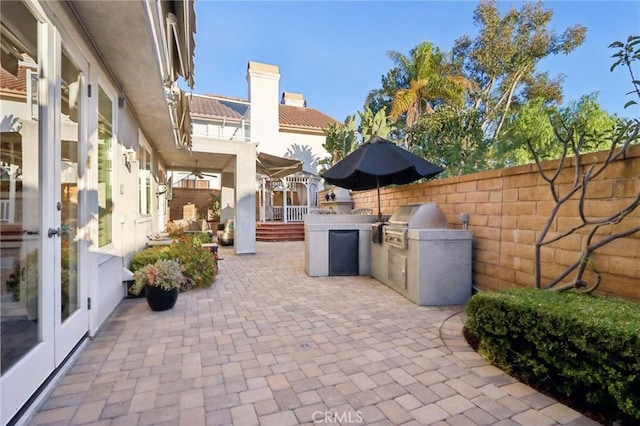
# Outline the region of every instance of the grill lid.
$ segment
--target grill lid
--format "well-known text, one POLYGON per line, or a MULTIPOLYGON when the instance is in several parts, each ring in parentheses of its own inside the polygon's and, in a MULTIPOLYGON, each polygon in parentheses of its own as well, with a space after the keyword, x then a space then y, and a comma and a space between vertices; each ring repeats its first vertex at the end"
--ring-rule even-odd
POLYGON ((424 203, 422 204, 410 204, 402 206, 390 217, 388 224, 399 227, 404 227, 412 229, 419 228, 446 228, 446 220, 444 215, 436 203, 424 203))

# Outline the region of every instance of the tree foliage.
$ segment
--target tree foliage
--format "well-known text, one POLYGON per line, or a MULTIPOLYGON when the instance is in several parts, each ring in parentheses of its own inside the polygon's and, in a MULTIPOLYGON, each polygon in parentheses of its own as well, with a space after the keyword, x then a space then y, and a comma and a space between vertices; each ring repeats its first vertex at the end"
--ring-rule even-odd
POLYGON ((460 110, 451 106, 441 106, 432 114, 422 116, 416 124, 408 131, 408 140, 413 152, 446 169, 443 176, 459 175, 472 172, 486 168, 487 154, 490 147, 484 136, 478 111, 473 109, 460 110))
POLYGON ((358 129, 364 143, 376 135, 382 138, 388 139, 396 127, 391 122, 390 118, 386 116, 386 111, 384 108, 379 110, 374 114, 370 107, 366 106, 364 112, 358 111, 360 122, 358 129))
POLYGON ((479 29, 479 35, 473 39, 466 35, 456 40, 453 50, 453 62, 475 86, 475 90, 471 93, 470 105, 482 113, 482 126, 486 135, 492 139, 497 138, 514 105, 524 103, 528 96, 535 96, 548 101, 561 101, 561 78, 552 79, 546 74, 536 73, 536 66, 543 59, 551 55, 568 54, 581 45, 585 38, 586 28, 580 25, 567 28, 560 36, 547 28, 552 17, 551 10, 545 9, 542 2, 532 3, 523 3, 520 9, 511 8, 504 15, 500 14, 495 1, 481 1, 474 14, 474 22, 479 29))
POLYGON ((398 51, 388 51, 388 55, 405 76, 405 85, 396 89, 392 96, 390 115, 394 120, 406 113, 406 127, 411 127, 423 113, 433 113, 437 103, 450 103, 460 106, 464 104, 465 88, 465 79, 461 76, 450 75, 452 68, 447 66, 445 60, 445 54, 428 42, 422 42, 410 51, 410 55, 406 56, 398 51))
POLYGON ((325 143, 321 146, 331 155, 318 163, 322 166, 321 173, 322 173, 345 157, 351 152, 357 148, 357 144, 356 115, 351 115, 346 117, 344 123, 340 123, 332 122, 323 130, 325 135, 325 143))
POLYGON ((598 102, 597 94, 583 95, 579 100, 570 103, 564 107, 549 105, 542 99, 538 98, 527 102, 520 107, 517 114, 513 114, 506 120, 503 133, 495 142, 495 167, 505 167, 530 163, 535 160, 528 146, 531 143, 540 159, 548 159, 559 158, 563 152, 563 146, 556 137, 554 129, 570 128, 579 133, 588 135, 581 149, 582 154, 604 148, 604 140, 601 136, 615 127, 617 118, 603 110, 598 102))
POLYGON ((382 77, 382 88, 370 92, 366 104, 375 114, 381 109, 388 109, 390 117, 404 127, 409 128, 414 125, 421 116, 426 113, 433 113, 438 104, 453 104, 461 107, 464 103, 466 90, 471 88, 463 76, 453 74, 454 69, 448 61, 447 55, 425 40, 410 51, 408 56, 398 51, 387 51, 388 57, 396 64, 387 74, 382 77))

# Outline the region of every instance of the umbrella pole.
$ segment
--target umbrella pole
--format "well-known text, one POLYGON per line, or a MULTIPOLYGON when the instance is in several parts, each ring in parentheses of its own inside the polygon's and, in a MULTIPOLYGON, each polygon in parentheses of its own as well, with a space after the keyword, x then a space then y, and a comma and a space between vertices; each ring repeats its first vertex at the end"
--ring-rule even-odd
POLYGON ((378 210, 378 222, 381 222, 382 220, 381 214, 380 199, 380 194, 379 179, 377 176, 376 179, 377 192, 378 210))

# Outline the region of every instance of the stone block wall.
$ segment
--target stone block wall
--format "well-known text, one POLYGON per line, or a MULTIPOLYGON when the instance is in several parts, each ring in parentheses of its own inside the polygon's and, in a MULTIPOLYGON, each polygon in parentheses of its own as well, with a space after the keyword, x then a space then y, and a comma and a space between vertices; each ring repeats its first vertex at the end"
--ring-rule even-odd
MULTIPOLYGON (((393 214, 399 206, 412 203, 436 202, 445 214, 450 228, 461 228, 460 213, 469 213, 469 228, 473 233, 473 282, 479 289, 496 290, 517 287, 532 287, 534 283, 534 265, 535 243, 546 224, 549 214, 555 206, 548 183, 540 176, 535 165, 524 166, 495 170, 415 184, 380 189, 382 215, 393 214)), ((621 210, 640 192, 640 146, 636 145, 629 148, 626 159, 613 163, 589 185, 585 203, 585 215, 589 218, 601 218, 621 210)), ((594 261, 603 278, 598 292, 640 301, 640 232, 630 236, 619 239, 597 250, 594 261)), ((584 229, 541 249, 543 284, 580 258, 580 249, 588 236, 584 229)), ((578 208, 578 197, 574 195, 559 211, 556 219, 552 222, 547 239, 563 232, 580 223, 578 208)), ((603 226, 597 232, 596 241, 618 231, 640 226, 640 207, 620 224, 603 226)), ((575 159, 570 159, 557 179, 559 194, 564 196, 571 187, 575 174, 575 159)), ((354 208, 370 208, 377 212, 376 190, 352 192, 354 208)), ((597 166, 607 153, 583 154, 582 161, 585 166, 597 166)), ((558 164, 558 160, 542 163, 546 174, 552 174, 558 164)), ((594 276, 587 274, 586 278, 589 282, 594 276)))

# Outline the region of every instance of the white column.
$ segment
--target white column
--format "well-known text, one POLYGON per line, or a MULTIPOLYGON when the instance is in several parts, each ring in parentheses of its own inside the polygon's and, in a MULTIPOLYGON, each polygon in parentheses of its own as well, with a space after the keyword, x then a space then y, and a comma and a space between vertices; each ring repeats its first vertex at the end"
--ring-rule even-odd
POLYGON ((287 223, 287 200, 288 184, 288 180, 286 177, 282 178, 283 188, 283 212, 282 214, 284 223, 287 223))
POLYGON ((235 221, 234 240, 235 252, 238 254, 251 254, 255 253, 255 230, 256 226, 255 211, 255 187, 256 165, 256 145, 251 143, 243 143, 238 151, 236 156, 235 173, 235 221))
POLYGON ((266 179, 262 178, 261 190, 260 197, 261 195, 260 202, 260 221, 265 223, 266 219, 266 192, 265 194, 266 188, 266 179))

